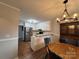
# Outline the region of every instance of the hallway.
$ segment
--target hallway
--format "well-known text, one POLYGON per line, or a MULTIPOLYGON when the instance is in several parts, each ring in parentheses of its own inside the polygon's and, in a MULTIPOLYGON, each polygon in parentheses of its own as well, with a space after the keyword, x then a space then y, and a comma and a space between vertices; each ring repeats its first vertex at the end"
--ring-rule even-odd
POLYGON ((47 49, 43 48, 39 50, 34 52, 32 51, 30 46, 30 42, 21 42, 19 45, 19 59, 44 59, 44 58, 46 54, 46 50, 47 49))

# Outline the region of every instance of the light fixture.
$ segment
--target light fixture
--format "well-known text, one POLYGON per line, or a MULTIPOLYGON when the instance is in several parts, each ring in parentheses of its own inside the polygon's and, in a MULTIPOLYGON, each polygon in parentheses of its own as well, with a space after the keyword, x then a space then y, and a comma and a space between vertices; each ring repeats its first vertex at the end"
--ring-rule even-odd
POLYGON ((64 3, 65 7, 61 20, 60 18, 55 19, 57 20, 57 22, 61 23, 70 22, 79 21, 78 18, 78 14, 76 13, 75 12, 72 18, 68 12, 67 7, 68 0, 64 0, 63 5, 64 3))

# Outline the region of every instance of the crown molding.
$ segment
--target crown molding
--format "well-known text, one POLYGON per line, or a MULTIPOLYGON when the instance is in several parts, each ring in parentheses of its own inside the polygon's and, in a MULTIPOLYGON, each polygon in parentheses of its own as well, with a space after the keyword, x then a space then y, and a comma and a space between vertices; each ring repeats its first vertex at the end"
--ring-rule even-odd
POLYGON ((8 7, 17 11, 20 11, 20 9, 10 5, 2 2, 0 2, 0 4, 8 7))

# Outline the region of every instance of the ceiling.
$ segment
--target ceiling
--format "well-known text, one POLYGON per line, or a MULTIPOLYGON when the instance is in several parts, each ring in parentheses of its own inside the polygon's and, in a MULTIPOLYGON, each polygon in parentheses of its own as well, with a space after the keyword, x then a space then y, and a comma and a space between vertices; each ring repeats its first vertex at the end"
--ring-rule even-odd
MULTIPOLYGON (((21 17, 25 19, 30 18, 35 18, 41 20, 39 19, 44 20, 52 20, 58 17, 62 17, 61 16, 64 10, 64 6, 62 2, 65 0, 0 0, 0 2, 2 2, 15 7, 21 9, 22 15, 21 17)), ((71 14, 75 13, 79 13, 79 0, 69 0, 68 5, 67 3, 68 8, 68 12, 71 14)))

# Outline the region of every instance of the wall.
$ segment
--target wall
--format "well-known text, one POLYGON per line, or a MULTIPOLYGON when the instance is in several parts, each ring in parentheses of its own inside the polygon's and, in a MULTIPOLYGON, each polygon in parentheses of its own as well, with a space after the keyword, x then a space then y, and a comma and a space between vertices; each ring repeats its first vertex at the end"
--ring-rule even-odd
POLYGON ((0 38, 0 59, 15 59, 13 58, 17 57, 18 45, 18 40, 17 39, 19 38, 6 38, 8 39, 3 39, 1 40, 0 38))
POLYGON ((16 10, 12 7, 4 3, 5 4, 1 4, 1 1, 0 4, 0 59, 15 59, 13 58, 17 56, 18 48, 18 25, 19 19, 20 11, 16 10))
POLYGON ((50 24, 51 26, 51 30, 54 35, 53 36, 54 41, 58 41, 60 37, 60 25, 56 20, 54 17, 53 20, 52 19, 50 24))
POLYGON ((50 21, 44 21, 46 22, 41 22, 36 25, 36 29, 48 30, 50 31, 50 21))

